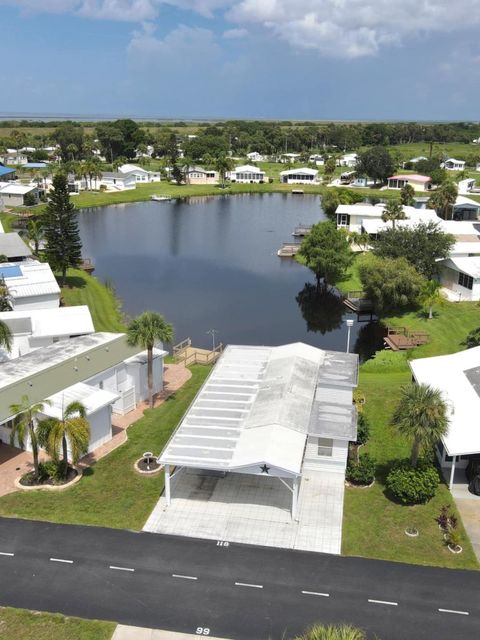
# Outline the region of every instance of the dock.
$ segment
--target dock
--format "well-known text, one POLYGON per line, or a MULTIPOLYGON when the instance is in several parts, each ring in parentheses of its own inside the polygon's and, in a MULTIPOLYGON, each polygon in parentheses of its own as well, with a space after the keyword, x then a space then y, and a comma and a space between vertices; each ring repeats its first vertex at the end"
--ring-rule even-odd
POLYGON ((300 223, 298 226, 296 226, 292 234, 292 236, 302 238, 306 236, 311 232, 313 225, 308 225, 300 223))
POLYGON ((294 257, 298 252, 302 244, 298 242, 296 243, 283 243, 281 248, 277 252, 278 257, 294 257))
POLYGON ((191 338, 188 338, 173 347, 173 356, 176 364, 182 364, 187 367, 196 364, 213 364, 220 356, 224 348, 221 343, 211 350, 200 348, 192 346, 191 338))
POLYGON ((94 273, 92 272, 96 269, 91 259, 89 258, 83 258, 79 268, 89 274, 94 273))
POLYGON ((359 315, 366 314, 373 315, 374 309, 372 301, 366 298, 364 291, 349 291, 346 295, 342 303, 350 310, 354 312, 359 315))
POLYGON ((291 193, 294 195, 302 195, 304 194, 304 190, 302 189, 292 189, 291 193))
POLYGON ((409 331, 404 327, 387 327, 387 334, 384 338, 385 347, 395 351, 407 350, 427 343, 429 340, 429 333, 422 331, 409 331))

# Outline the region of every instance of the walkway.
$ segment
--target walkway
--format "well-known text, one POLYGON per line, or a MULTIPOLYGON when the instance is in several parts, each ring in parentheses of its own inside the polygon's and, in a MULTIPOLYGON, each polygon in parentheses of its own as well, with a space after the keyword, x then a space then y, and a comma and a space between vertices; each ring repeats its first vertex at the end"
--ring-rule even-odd
POLYGON ((183 468, 172 480, 172 501, 170 507, 166 507, 165 497, 161 497, 146 523, 143 530, 150 532, 294 549, 340 554, 341 545, 344 487, 344 477, 341 473, 306 471, 302 481, 299 502, 299 522, 291 522, 291 494, 278 478, 230 473, 225 477, 214 477, 183 468))
MULTIPOLYGON (((456 504, 466 531, 470 540, 477 558, 480 563, 480 497, 469 492, 464 469, 457 469, 455 472, 453 487, 451 492, 456 504)), ((449 469, 444 472, 447 483, 449 480, 449 469)))
MULTIPOLYGON (((193 634, 179 633, 171 631, 144 628, 125 625, 118 625, 116 628, 111 640, 191 640, 194 638, 198 638, 198 634, 193 634)), ((221 640, 221 639, 213 637, 209 635, 209 640, 221 640)))
MULTIPOLYGON (((12 447, 2 443, 0 447, 0 497, 18 490, 14 484, 15 479, 33 469, 32 456, 31 452, 12 447)), ((143 402, 135 409, 124 416, 112 415, 112 439, 85 456, 80 461, 78 466, 83 469, 93 464, 127 441, 127 430, 129 426, 141 418, 148 407, 148 402, 143 402)), ((166 398, 184 385, 191 377, 191 371, 180 364, 166 364, 164 370, 164 390, 155 397, 155 407, 161 406, 166 398)), ((41 459, 47 457, 41 454, 41 459)))

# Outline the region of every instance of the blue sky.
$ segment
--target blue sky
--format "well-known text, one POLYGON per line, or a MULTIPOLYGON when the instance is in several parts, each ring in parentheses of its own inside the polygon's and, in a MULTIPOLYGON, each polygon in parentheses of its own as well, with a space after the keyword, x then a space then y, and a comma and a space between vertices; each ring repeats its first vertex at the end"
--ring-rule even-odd
POLYGON ((477 0, 404 0, 400 3, 385 0, 263 0, 0 0, 0 18, 4 64, 0 65, 0 112, 100 114, 186 118, 229 117, 304 119, 479 119, 480 94, 480 44, 477 36, 480 17, 477 0))

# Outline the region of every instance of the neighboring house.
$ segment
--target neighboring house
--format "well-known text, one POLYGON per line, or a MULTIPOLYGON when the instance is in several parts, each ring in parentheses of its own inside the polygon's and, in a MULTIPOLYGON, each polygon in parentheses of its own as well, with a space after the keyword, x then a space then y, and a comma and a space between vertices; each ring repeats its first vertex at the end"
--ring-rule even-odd
POLYGON ((415 164, 421 161, 425 161, 429 159, 424 156, 413 157, 409 162, 412 164, 415 164))
POLYGON ((207 170, 199 166, 192 166, 188 167, 185 167, 184 173, 185 177, 186 184, 218 184, 219 180, 219 173, 214 170, 207 170))
POLYGON ((453 206, 453 220, 466 221, 475 221, 480 219, 480 203, 470 198, 461 195, 457 196, 455 204, 453 206))
POLYGON ((30 261, 0 264, 0 278, 4 279, 14 311, 49 308, 48 309, 60 307, 60 289, 48 263, 41 263, 35 260, 30 261))
MULTIPOLYGON (((134 409, 139 401, 145 400, 148 394, 146 352, 138 353, 138 349, 128 345, 125 334, 95 333, 60 341, 35 350, 19 358, 3 363, 0 369, 0 440, 9 442, 12 423, 11 405, 18 402, 25 393, 32 404, 53 398, 54 407, 57 412, 62 403, 80 393, 82 400, 91 415, 110 405, 112 412, 123 415, 134 409)), ((111 421, 104 411, 102 418, 94 422, 89 451, 111 439, 111 421)), ((153 377, 155 394, 163 390, 163 359, 167 352, 156 348, 154 352, 153 377)))
POLYGON ((159 457, 159 461, 165 465, 165 503, 170 504, 170 470, 185 467, 192 473, 204 474, 212 471, 220 479, 229 473, 276 477, 284 481, 292 496, 292 519, 296 520, 298 504, 301 497, 303 474, 312 470, 345 475, 349 441, 355 441, 357 432, 357 418, 352 396, 358 377, 358 355, 323 350, 299 342, 276 347, 228 346, 225 350, 159 457))
POLYGON ((280 155, 280 162, 285 164, 297 162, 301 156, 301 154, 297 153, 285 153, 280 155))
POLYGON ((418 384, 427 384, 440 390, 448 408, 449 425, 446 435, 441 438, 437 445, 437 455, 442 469, 447 471, 449 478, 449 488, 452 489, 455 471, 455 467, 465 469, 471 457, 477 457, 480 452, 480 430, 478 426, 478 417, 480 413, 480 346, 447 355, 411 360, 409 364, 415 380, 418 384))
POLYGON ((463 257, 452 256, 444 260, 440 261, 441 266, 440 281, 443 287, 444 287, 458 296, 458 301, 480 301, 480 255, 477 256, 463 257))
POLYGON ((229 177, 232 182, 245 183, 257 183, 264 182, 269 179, 265 177, 265 172, 257 167, 250 165, 243 165, 236 167, 233 171, 229 173, 229 177))
POLYGON ((358 154, 354 153, 348 153, 350 154, 345 154, 336 160, 336 165, 340 167, 355 167, 358 161, 358 154))
POLYGON ((325 162, 323 155, 317 154, 313 154, 309 156, 309 162, 314 164, 317 166, 324 166, 325 162))
POLYGON ((28 162, 22 166, 24 169, 37 170, 42 170, 47 168, 48 167, 48 163, 44 162, 28 162))
POLYGON ((16 169, 10 167, 4 166, 4 164, 0 162, 0 181, 7 181, 14 180, 16 176, 16 169))
POLYGON ((9 262, 21 262, 31 257, 32 255, 30 248, 25 243, 16 232, 9 232, 7 233, 0 233, 0 256, 6 256, 9 262))
POLYGON ((0 318, 10 329, 13 337, 11 351, 3 353, 3 360, 20 357, 36 349, 55 343, 62 339, 91 334, 95 331, 88 306, 80 305, 76 306, 62 307, 47 309, 27 309, 19 311, 12 311, 0 312, 0 318))
POLYGON ((398 175, 395 175, 388 178, 387 187, 389 189, 401 189, 407 184, 411 185, 415 191, 428 191, 432 189, 432 181, 430 177, 416 174, 402 174, 398 175))
POLYGON ((33 197, 34 203, 38 204, 40 197, 40 188, 36 185, 25 185, 14 182, 8 183, 0 183, 0 197, 3 201, 4 206, 12 207, 19 206, 25 206, 25 197, 29 194, 33 197))
POLYGON ((118 171, 123 174, 131 174, 134 176, 137 183, 142 183, 161 182, 161 176, 159 171, 148 171, 143 168, 136 165, 130 164, 124 164, 118 168, 118 171))
POLYGON ((112 172, 103 172, 98 186, 105 188, 110 191, 121 191, 136 188, 136 178, 132 173, 112 172))
POLYGON ((474 178, 466 178, 468 179, 461 180, 457 183, 458 191, 459 194, 466 194, 471 193, 474 189, 475 191, 475 184, 476 182, 474 178))
POLYGON ((26 154, 21 151, 14 149, 7 149, 6 153, 0 154, 0 162, 6 165, 14 165, 19 166, 24 165, 28 162, 28 158, 26 154))
POLYGON ((452 158, 450 158, 441 163, 441 167, 451 171, 463 171, 465 168, 465 161, 452 158))
POLYGON ((261 154, 258 152, 254 151, 246 154, 247 159, 253 162, 261 162, 265 160, 265 157, 261 154))
POLYGON ((280 179, 282 183, 287 184, 311 184, 318 183, 318 170, 314 169, 306 168, 300 168, 280 172, 280 179))
MULTIPOLYGON (((384 229, 392 226, 391 222, 385 223, 381 220, 385 205, 381 204, 373 205, 359 203, 352 205, 346 205, 342 204, 337 207, 336 212, 337 228, 343 228, 351 232, 360 232, 364 231, 373 235, 384 229)), ((402 206, 406 216, 406 220, 396 222, 396 226, 413 226, 422 222, 427 222, 432 221, 441 223, 441 219, 437 216, 435 211, 428 209, 419 209, 409 206, 402 206)))
POLYGON ((360 187, 364 188, 373 185, 373 181, 369 180, 366 176, 356 176, 350 184, 351 187, 360 187))

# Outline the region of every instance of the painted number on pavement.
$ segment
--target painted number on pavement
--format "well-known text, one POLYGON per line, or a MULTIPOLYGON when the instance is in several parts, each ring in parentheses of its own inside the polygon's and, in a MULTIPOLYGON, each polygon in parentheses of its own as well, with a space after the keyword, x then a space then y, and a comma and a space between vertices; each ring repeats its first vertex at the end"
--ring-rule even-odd
POLYGON ((217 546, 229 547, 229 542, 227 541, 223 541, 219 540, 218 542, 217 540, 217 546))
POLYGON ((196 631, 196 635, 200 635, 207 636, 210 634, 210 629, 208 628, 201 627, 197 627, 196 631))

